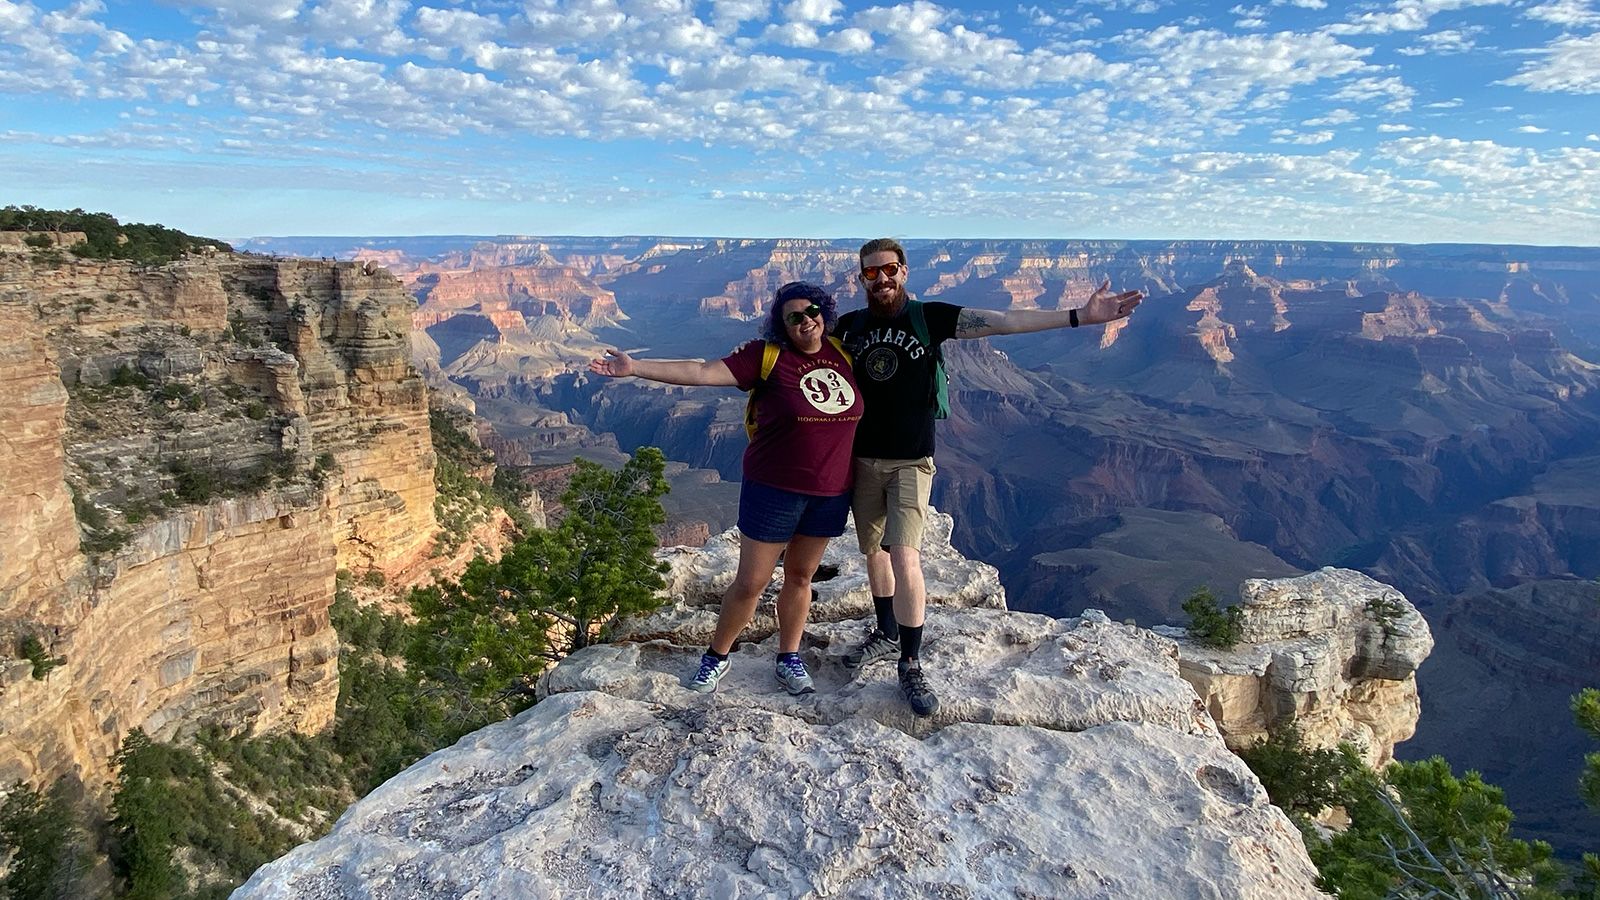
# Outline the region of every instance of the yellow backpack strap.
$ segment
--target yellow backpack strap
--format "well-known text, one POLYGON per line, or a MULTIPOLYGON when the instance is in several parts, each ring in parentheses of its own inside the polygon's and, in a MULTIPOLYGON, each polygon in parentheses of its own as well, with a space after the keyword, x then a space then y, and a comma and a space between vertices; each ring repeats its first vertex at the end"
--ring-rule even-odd
POLYGON ((853 365, 853 360, 852 356, 845 348, 841 339, 832 335, 828 335, 828 340, 844 358, 847 363, 853 365))
POLYGON ((771 374, 776 364, 779 354, 779 347, 775 342, 767 341, 764 346, 759 380, 751 389, 748 396, 745 413, 745 428, 748 438, 753 438, 756 430, 756 395, 771 374))
POLYGON ((777 343, 768 340, 764 346, 760 378, 763 382, 767 380, 776 365, 780 349, 777 343))

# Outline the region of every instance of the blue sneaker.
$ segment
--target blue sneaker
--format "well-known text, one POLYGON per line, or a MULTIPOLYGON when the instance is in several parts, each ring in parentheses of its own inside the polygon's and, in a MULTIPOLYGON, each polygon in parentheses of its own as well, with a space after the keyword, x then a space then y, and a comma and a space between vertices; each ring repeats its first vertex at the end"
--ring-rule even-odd
POLYGON ((815 692, 814 684, 801 657, 797 654, 785 654, 778 657, 775 669, 776 680, 792 695, 801 695, 815 692))
POLYGON ((697 673, 688 683, 688 688, 694 692, 707 693, 713 691, 720 680, 730 668, 730 660, 726 658, 720 659, 709 654, 703 654, 697 673))

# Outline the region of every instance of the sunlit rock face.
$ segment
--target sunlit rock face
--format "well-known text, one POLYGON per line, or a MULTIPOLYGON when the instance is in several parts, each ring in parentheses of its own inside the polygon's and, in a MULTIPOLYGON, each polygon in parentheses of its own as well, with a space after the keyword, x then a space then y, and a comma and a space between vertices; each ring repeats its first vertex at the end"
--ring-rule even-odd
POLYGON ((1424 618, 1400 592, 1356 571, 1328 567, 1301 577, 1249 580, 1241 587, 1242 639, 1230 650, 1209 649, 1189 639, 1184 629, 1155 629, 1179 640, 1182 676, 1192 684, 1233 748, 1257 743, 1273 726, 1294 723, 1312 746, 1330 747, 1347 740, 1359 747, 1368 764, 1380 768, 1394 758, 1394 745, 1414 734, 1420 712, 1415 672, 1433 648, 1433 638, 1424 618))
POLYGON ((212 722, 230 730, 319 730, 331 721, 338 692, 337 638, 327 622, 338 568, 414 571, 426 558, 434 535, 432 453, 424 385, 409 361, 412 300, 387 272, 362 265, 205 253, 160 266, 80 259, 42 267, 23 254, 0 258, 0 427, 0 529, 0 646, 33 635, 61 665, 35 680, 27 664, 0 669, 0 781, 42 784, 66 775, 99 792, 122 735, 136 726, 163 740, 212 722))
MULTIPOLYGON (((234 896, 284 898, 515 896, 951 896, 1295 898, 1319 896, 1299 834, 1224 742, 1180 672, 1175 643, 1093 613, 1067 620, 1007 611, 984 587, 993 571, 947 550, 948 520, 933 530, 929 616, 923 658, 942 707, 928 720, 910 714, 888 662, 853 673, 841 661, 871 624, 862 617, 815 621, 800 648, 817 683, 817 693, 791 697, 772 678, 776 638, 759 622, 732 654, 730 671, 712 695, 692 694, 683 685, 700 658, 703 604, 733 572, 727 548, 664 551, 673 564, 674 606, 688 634, 669 628, 670 611, 622 629, 641 638, 594 646, 570 656, 540 681, 541 702, 517 718, 478 732, 406 770, 346 812, 331 834, 263 868, 234 896)), ((859 574, 843 564, 839 575, 818 585, 819 605, 853 605, 859 574)))

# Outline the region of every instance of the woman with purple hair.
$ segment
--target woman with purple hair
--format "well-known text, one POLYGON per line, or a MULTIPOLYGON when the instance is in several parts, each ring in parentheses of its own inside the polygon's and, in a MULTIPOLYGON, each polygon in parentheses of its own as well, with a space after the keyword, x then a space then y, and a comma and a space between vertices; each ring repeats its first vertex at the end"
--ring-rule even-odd
POLYGON ((835 300, 814 283, 791 282, 778 289, 760 340, 751 341, 720 360, 636 360, 615 348, 589 363, 590 372, 611 377, 633 376, 676 385, 736 386, 752 393, 752 437, 744 455, 738 526, 741 536, 738 571, 723 599, 712 641, 688 687, 709 693, 728 670, 732 644, 751 618, 781 554, 785 580, 776 602, 779 627, 778 681, 793 695, 813 692, 813 682, 798 652, 811 601, 811 580, 830 538, 842 535, 851 498, 853 437, 863 409, 848 356, 828 333, 836 321, 835 300))

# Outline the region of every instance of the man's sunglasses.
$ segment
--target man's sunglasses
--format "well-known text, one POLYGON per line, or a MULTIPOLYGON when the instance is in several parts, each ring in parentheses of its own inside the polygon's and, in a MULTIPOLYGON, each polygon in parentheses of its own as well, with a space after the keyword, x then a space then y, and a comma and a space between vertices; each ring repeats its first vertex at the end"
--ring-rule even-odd
POLYGON ((866 281, 876 281, 881 274, 891 279, 897 277, 902 270, 906 268, 902 263, 891 262, 878 266, 864 266, 861 270, 861 278, 866 281))
POLYGON ((785 323, 790 326, 797 326, 803 322, 806 318, 818 318, 822 316, 822 310, 817 304, 812 304, 801 310, 788 312, 783 317, 785 323))

